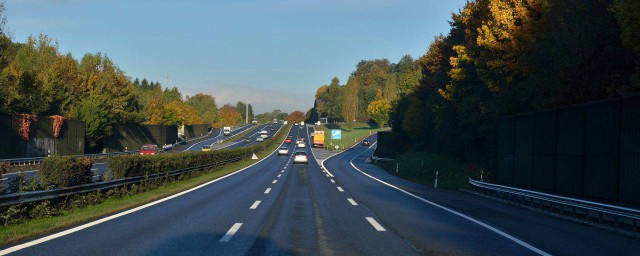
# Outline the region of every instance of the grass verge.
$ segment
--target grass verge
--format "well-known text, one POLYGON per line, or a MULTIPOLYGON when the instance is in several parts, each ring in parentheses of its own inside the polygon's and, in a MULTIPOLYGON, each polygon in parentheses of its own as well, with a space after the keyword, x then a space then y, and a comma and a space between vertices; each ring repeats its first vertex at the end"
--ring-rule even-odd
MULTIPOLYGON (((246 159, 242 161, 226 165, 217 170, 206 172, 189 179, 175 181, 151 190, 137 194, 115 198, 110 198, 105 200, 100 203, 70 210, 61 210, 58 215, 51 217, 34 219, 18 224, 3 226, 0 230, 0 246, 6 246, 20 241, 29 238, 50 233, 81 224, 146 204, 151 202, 195 187, 238 170, 256 162, 260 160, 246 159)), ((255 154, 261 159, 272 153, 279 145, 274 143, 274 145, 255 154)), ((283 127, 282 134, 275 139, 282 139, 286 134, 289 127, 283 127)))
POLYGON ((348 129, 347 124, 343 123, 344 124, 337 124, 321 125, 321 129, 325 132, 325 148, 329 147, 331 151, 334 150, 334 146, 337 145, 344 149, 345 149, 353 145, 363 138, 375 133, 379 131, 383 131, 391 129, 389 127, 381 128, 375 125, 371 125, 367 123, 354 123, 352 131, 348 129), (341 140, 331 140, 331 129, 341 129, 341 140))
POLYGON ((421 152, 408 152, 397 156, 393 161, 378 161, 376 164, 384 169, 392 175, 424 185, 428 187, 434 187, 436 172, 438 172, 438 188, 448 188, 453 189, 466 188, 468 185, 468 177, 478 179, 480 175, 480 170, 472 165, 466 164, 455 158, 444 155, 421 152), (396 166, 398 171, 396 173, 396 166))

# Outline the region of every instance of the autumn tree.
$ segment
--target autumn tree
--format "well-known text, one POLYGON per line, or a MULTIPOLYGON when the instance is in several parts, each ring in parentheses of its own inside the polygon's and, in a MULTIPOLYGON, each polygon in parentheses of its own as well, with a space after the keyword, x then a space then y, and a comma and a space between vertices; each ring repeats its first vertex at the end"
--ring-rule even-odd
POLYGON ((391 109, 391 102, 387 99, 380 99, 370 103, 367 109, 368 113, 371 117, 380 127, 384 127, 387 122, 389 121, 389 117, 391 109))
POLYGON ((305 120, 305 113, 304 113, 300 111, 294 111, 287 116, 286 120, 290 122, 296 123, 301 122, 305 120))
POLYGON ((215 98, 207 94, 199 93, 191 97, 187 96, 186 99, 186 103, 194 109, 198 114, 203 123, 210 124, 210 125, 214 123, 216 119, 217 111, 217 106, 215 102, 215 98))
POLYGON ((220 128, 223 127, 228 126, 232 126, 238 124, 242 122, 242 118, 241 115, 235 107, 230 104, 227 104, 218 110, 218 118, 216 122, 214 123, 214 127, 220 128))

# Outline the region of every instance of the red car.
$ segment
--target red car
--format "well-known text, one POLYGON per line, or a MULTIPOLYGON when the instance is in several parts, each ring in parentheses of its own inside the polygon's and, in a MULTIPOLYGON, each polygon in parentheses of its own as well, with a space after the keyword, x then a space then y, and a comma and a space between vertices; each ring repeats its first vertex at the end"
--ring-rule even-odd
POLYGON ((158 150, 158 146, 153 144, 146 144, 144 145, 143 145, 140 151, 140 155, 153 155, 157 154, 158 150))
POLYGON ((287 137, 284 142, 287 144, 293 143, 292 142, 292 137, 287 137))

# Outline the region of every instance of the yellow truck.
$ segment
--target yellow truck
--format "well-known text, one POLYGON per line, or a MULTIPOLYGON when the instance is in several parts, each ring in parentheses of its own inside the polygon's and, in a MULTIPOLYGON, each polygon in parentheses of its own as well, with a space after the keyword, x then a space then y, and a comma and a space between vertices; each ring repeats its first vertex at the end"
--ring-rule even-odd
POLYGON ((323 148, 324 146, 325 137, 324 135, 324 131, 314 131, 313 138, 313 147, 318 147, 323 148))

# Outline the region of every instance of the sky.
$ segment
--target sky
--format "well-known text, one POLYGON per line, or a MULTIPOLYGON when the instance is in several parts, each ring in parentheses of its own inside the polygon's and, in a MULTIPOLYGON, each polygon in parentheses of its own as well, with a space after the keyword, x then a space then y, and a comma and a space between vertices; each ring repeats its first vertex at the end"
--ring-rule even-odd
POLYGON ((435 36, 448 33, 451 14, 462 8, 467 0, 229 0, 197 1, 193 0, 175 1, 153 0, 4 0, 6 5, 7 27, 12 34, 14 41, 23 42, 31 35, 45 34, 57 41, 62 54, 70 53, 79 60, 85 53, 104 53, 131 78, 144 78, 177 87, 184 96, 205 93, 213 95, 218 105, 240 101, 251 103, 255 113, 269 112, 275 109, 290 112, 297 110, 305 112, 312 107, 315 93, 318 87, 329 83, 336 75, 343 85, 360 60, 387 58, 395 64, 406 53, 416 58, 424 54, 435 36))

